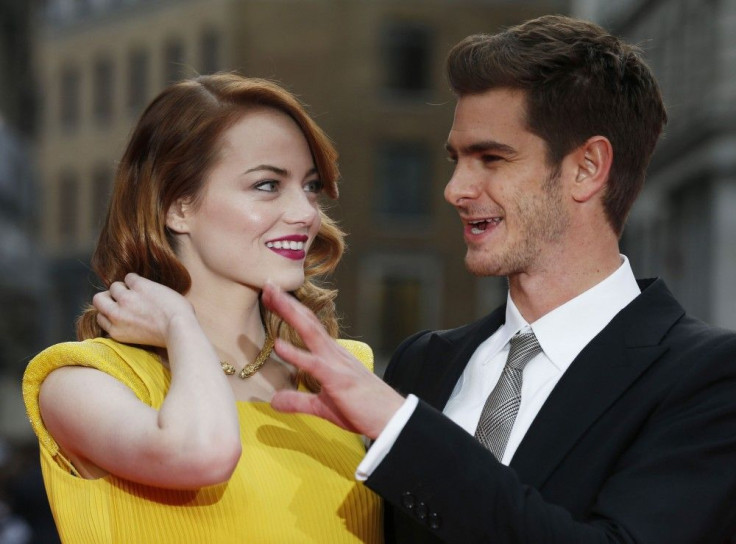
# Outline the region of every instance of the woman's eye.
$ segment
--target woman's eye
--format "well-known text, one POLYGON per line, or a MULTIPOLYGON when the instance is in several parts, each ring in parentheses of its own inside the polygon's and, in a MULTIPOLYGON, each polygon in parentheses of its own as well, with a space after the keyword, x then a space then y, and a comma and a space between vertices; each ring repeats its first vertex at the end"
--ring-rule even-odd
POLYGON ((278 182, 271 180, 263 181, 256 184, 255 187, 257 190, 269 192, 275 192, 278 187, 278 182))
POLYGON ((324 185, 321 180, 315 180, 305 183, 305 192, 320 193, 323 189, 324 185))

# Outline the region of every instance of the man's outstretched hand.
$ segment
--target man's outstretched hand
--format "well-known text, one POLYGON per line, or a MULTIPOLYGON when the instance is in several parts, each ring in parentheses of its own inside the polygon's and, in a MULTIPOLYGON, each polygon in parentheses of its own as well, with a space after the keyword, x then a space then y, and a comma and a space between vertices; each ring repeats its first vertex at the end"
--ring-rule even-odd
POLYGON ((298 412, 316 415, 351 431, 375 439, 404 401, 403 397, 387 385, 329 336, 314 314, 290 295, 270 283, 264 287, 262 301, 267 308, 279 315, 300 334, 309 351, 302 350, 281 339, 276 340, 275 349, 280 357, 310 374, 320 382, 322 388, 318 394, 287 390, 278 391, 272 398, 271 405, 277 410, 284 412, 298 412))

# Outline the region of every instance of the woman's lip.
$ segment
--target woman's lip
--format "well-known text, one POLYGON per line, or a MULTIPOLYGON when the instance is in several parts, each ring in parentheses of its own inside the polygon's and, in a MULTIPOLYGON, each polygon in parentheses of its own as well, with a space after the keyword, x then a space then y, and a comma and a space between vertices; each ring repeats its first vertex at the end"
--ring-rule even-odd
POLYGON ((303 260, 306 256, 306 251, 308 248, 308 236, 304 234, 292 234, 273 239, 266 242, 266 247, 275 253, 279 255, 295 261, 303 260))
POLYGON ((277 254, 292 260, 303 260, 307 253, 303 250, 294 250, 282 248, 268 248, 272 251, 277 254))
POLYGON ((267 241, 267 243, 272 243, 278 241, 285 241, 306 242, 309 236, 301 234, 295 234, 293 235, 289 235, 281 237, 267 241))

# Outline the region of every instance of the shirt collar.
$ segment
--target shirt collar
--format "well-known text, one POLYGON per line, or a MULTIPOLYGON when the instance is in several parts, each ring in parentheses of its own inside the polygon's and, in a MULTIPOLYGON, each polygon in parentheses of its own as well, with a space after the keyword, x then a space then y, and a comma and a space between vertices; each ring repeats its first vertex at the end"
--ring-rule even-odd
POLYGON ((506 344, 515 333, 530 326, 537 338, 545 354, 556 368, 564 372, 583 349, 614 317, 621 310, 641 293, 628 260, 625 256, 621 254, 622 264, 612 274, 596 285, 548 313, 530 325, 526 322, 513 302, 509 293, 507 297, 506 319, 500 340, 506 344))

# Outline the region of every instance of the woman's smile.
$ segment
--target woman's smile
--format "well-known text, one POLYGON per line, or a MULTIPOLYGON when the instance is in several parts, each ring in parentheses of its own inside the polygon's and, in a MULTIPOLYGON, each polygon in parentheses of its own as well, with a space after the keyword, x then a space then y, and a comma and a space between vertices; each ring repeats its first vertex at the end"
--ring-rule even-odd
POLYGON ((305 235, 290 235, 266 242, 266 246, 274 252, 280 255, 293 260, 301 260, 305 258, 306 254, 305 247, 309 237, 305 235))

